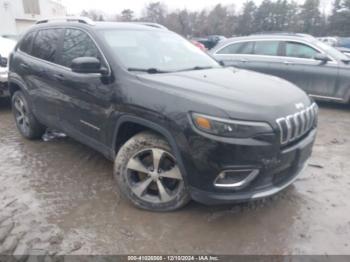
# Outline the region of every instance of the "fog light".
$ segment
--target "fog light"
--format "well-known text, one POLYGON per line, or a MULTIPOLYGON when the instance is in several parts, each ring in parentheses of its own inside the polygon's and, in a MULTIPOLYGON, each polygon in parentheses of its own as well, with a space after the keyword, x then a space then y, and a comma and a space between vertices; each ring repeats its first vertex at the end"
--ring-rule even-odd
POLYGON ((216 179, 215 178, 214 185, 217 187, 226 188, 241 189, 247 186, 250 182, 256 178, 259 173, 258 169, 246 169, 242 170, 226 170, 220 173, 216 179))

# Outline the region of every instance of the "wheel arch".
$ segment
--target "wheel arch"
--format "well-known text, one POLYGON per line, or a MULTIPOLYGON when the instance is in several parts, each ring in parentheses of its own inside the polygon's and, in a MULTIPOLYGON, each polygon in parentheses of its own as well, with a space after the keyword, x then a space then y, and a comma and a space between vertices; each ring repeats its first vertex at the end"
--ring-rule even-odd
POLYGON ((18 79, 16 78, 13 78, 9 79, 8 85, 10 96, 11 98, 16 91, 21 91, 27 94, 27 89, 24 83, 18 79))
POLYGON ((185 179, 187 178, 186 170, 184 166, 181 154, 179 148, 173 135, 170 131, 158 124, 148 120, 139 117, 133 116, 125 116, 120 117, 117 122, 114 132, 113 139, 113 158, 115 158, 121 146, 132 137, 137 134, 144 131, 149 131, 157 134, 163 137, 169 144, 171 148, 182 173, 185 179))

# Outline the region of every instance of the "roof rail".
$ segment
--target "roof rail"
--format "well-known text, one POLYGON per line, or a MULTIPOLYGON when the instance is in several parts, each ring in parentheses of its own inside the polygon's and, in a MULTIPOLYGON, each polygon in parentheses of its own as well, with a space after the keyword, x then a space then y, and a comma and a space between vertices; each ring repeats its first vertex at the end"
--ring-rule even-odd
POLYGON ((311 35, 302 33, 286 32, 281 31, 281 32, 276 31, 272 31, 270 32, 260 32, 252 34, 250 36, 267 35, 279 35, 288 36, 305 37, 314 37, 311 35))
POLYGON ((41 24, 53 22, 76 22, 91 25, 95 25, 95 22, 89 18, 85 17, 73 17, 66 16, 68 17, 59 17, 43 19, 37 21, 36 24, 41 24))
POLYGON ((164 26, 160 24, 151 22, 132 22, 134 23, 147 26, 156 28, 160 29, 164 29, 167 30, 169 29, 164 26))

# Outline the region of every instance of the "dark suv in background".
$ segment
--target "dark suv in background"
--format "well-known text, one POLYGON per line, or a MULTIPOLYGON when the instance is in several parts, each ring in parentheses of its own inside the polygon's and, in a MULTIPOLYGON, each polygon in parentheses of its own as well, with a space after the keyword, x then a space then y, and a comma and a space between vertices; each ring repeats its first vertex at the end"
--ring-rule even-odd
POLYGON ((159 28, 129 23, 95 23, 83 18, 70 18, 66 21, 40 21, 25 34, 10 57, 9 86, 15 120, 20 133, 28 139, 40 138, 46 127, 61 130, 73 138, 97 150, 115 163, 114 175, 123 194, 137 206, 145 209, 161 211, 173 210, 184 206, 191 198, 206 204, 229 203, 261 198, 277 193, 291 184, 302 171, 311 153, 316 134, 317 106, 302 90, 283 80, 265 75, 232 68, 224 68, 209 56, 175 33, 159 28))
POLYGON ((222 42, 211 51, 212 56, 226 65, 255 71, 280 77, 295 84, 316 99, 323 100, 328 100, 343 103, 350 103, 350 58, 340 52, 334 48, 308 35, 298 34, 271 34, 269 35, 254 35, 246 37, 240 37, 232 38, 222 42))

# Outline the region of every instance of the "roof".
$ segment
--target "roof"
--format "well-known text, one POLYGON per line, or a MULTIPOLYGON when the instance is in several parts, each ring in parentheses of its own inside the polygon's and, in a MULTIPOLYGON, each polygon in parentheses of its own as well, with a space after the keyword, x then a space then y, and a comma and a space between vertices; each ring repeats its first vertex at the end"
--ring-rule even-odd
POLYGON ((297 34, 277 33, 273 33, 271 34, 259 34, 247 36, 239 37, 234 37, 221 41, 219 45, 215 47, 215 49, 229 43, 234 42, 242 41, 257 40, 262 40, 267 39, 272 40, 276 39, 277 40, 301 40, 312 41, 316 40, 313 36, 304 34, 297 34))
POLYGON ((274 39, 315 39, 313 36, 305 34, 301 34, 283 33, 272 33, 268 34, 258 34, 241 37, 234 37, 229 39, 267 39, 265 38, 274 39))
POLYGON ((63 26, 72 25, 82 27, 87 27, 100 29, 103 28, 115 28, 126 29, 159 30, 163 30, 168 28, 161 25, 155 23, 141 22, 95 22, 88 18, 84 17, 59 17, 55 18, 44 19, 37 21, 35 27, 50 27, 63 26))

